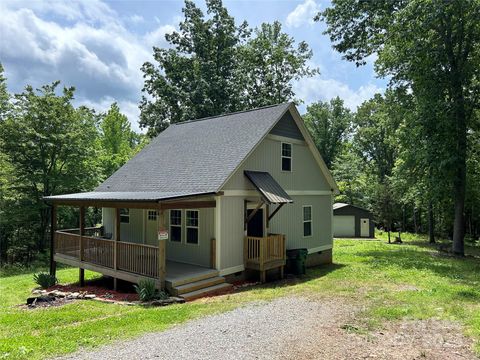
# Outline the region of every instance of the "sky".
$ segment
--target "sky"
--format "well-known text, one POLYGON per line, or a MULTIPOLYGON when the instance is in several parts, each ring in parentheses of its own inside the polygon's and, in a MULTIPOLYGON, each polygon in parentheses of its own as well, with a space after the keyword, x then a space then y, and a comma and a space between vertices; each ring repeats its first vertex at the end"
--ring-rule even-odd
MULTIPOLYGON (((76 87, 75 105, 86 105, 100 111, 106 111, 114 101, 118 103, 121 110, 129 119, 134 129, 138 131, 139 102, 142 95, 143 78, 140 68, 144 62, 152 61, 152 46, 166 47, 165 34, 175 31, 182 18, 183 0, 115 0, 53 1, 31 0, 1 0, 0 5, 0 61, 4 67, 10 92, 19 94, 28 84, 36 88, 59 79, 63 85, 76 87)), ((320 100, 325 101, 339 95, 345 102, 346 106, 353 110, 364 101, 386 88, 386 81, 375 77, 372 58, 365 66, 357 68, 355 64, 342 60, 342 56, 334 50, 328 37, 322 34, 326 24, 312 21, 315 14, 329 6, 328 0, 224 0, 224 4, 239 25, 245 19, 252 28, 264 22, 281 21, 284 31, 293 37, 296 42, 306 41, 314 52, 309 65, 320 69, 320 74, 314 77, 301 79, 293 84, 297 98, 303 101, 299 112, 304 112, 307 105, 320 100)), ((205 9, 204 0, 197 0, 198 7, 205 9)))

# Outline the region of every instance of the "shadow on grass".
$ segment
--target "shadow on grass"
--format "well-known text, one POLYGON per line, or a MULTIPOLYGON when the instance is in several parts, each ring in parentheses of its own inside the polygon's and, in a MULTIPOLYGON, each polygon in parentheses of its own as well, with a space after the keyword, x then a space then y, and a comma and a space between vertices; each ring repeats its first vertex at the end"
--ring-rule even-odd
POLYGON ((480 261, 473 257, 466 257, 462 258, 453 256, 448 253, 437 250, 436 246, 426 243, 411 241, 404 245, 398 245, 394 244, 387 250, 380 250, 360 251, 355 255, 363 257, 369 257, 373 259, 370 266, 374 268, 385 268, 392 266, 407 270, 427 270, 443 277, 458 281, 461 281, 470 284, 475 281, 478 281, 478 275, 480 271, 480 261), (438 251, 427 252, 417 250, 411 245, 438 251))
MULTIPOLYGON (((296 275, 286 272, 284 279, 279 279, 278 276, 267 276, 267 282, 265 283, 250 287, 238 288, 235 293, 247 291, 254 289, 264 289, 281 288, 298 285, 312 280, 318 279, 329 274, 346 266, 347 265, 341 264, 337 264, 334 263, 330 264, 326 264, 313 267, 306 268, 306 274, 302 275, 296 275)), ((249 277, 249 281, 258 281, 259 275, 255 273, 250 279, 249 277)))

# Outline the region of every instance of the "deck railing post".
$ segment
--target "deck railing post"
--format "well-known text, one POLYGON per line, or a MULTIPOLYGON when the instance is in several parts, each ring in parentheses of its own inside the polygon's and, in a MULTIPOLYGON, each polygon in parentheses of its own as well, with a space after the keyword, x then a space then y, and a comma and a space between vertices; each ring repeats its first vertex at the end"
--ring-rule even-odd
MULTIPOLYGON (((118 266, 118 243, 120 240, 120 208, 116 207, 118 208, 115 208, 115 235, 113 251, 113 268, 116 273, 118 266)), ((117 279, 116 277, 113 279, 114 283, 114 290, 118 289, 117 288, 117 279)))
MULTIPOLYGON (((81 205, 80 209, 79 228, 80 239, 79 254, 79 259, 81 263, 84 259, 84 239, 83 237, 85 233, 85 207, 81 205)), ((84 269, 80 267, 79 272, 79 280, 80 286, 84 286, 84 269)))
MULTIPOLYGON (((158 248, 158 276, 160 285, 160 289, 163 290, 165 287, 166 266, 165 245, 166 239, 159 239, 158 248)), ((165 217, 164 210, 159 209, 159 217, 158 230, 165 230, 165 217)))
POLYGON ((58 209, 54 203, 51 207, 51 232, 50 236, 51 240, 50 247, 50 275, 55 276, 56 274, 56 263, 54 259, 55 251, 55 235, 57 223, 56 210, 58 209))

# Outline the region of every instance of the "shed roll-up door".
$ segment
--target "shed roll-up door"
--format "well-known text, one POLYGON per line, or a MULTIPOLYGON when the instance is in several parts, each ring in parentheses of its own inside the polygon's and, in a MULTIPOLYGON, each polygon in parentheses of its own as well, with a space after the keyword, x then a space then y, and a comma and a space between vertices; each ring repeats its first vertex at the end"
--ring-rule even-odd
POLYGON ((334 236, 335 237, 354 237, 355 235, 355 217, 353 216, 349 216, 343 215, 345 216, 336 215, 333 220, 334 236))

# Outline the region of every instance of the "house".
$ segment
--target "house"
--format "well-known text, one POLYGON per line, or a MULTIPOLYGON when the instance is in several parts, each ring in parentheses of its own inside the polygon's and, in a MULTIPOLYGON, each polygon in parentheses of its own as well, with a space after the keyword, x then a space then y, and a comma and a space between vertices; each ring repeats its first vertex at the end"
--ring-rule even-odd
MULTIPOLYGON (((154 278, 159 286, 187 298, 226 287, 225 279, 229 280, 249 272, 258 272, 263 282, 268 271, 283 274, 286 249, 308 248, 307 266, 332 262, 332 199, 337 187, 313 142, 294 104, 287 103, 278 105, 191 121, 171 125, 140 152, 92 192, 46 197, 55 210, 57 206, 75 206, 80 208, 79 229, 53 231, 51 269, 55 273, 55 263, 59 262, 80 268, 80 280, 83 281, 83 270, 88 269, 119 279, 135 282, 142 278, 154 278), (84 228, 85 207, 102 208, 102 228, 84 228)), ((52 225, 55 226, 55 211, 52 211, 52 225)))
POLYGON ((333 206, 333 231, 334 237, 358 238, 362 237, 367 238, 375 238, 375 233, 374 218, 372 213, 368 210, 357 206, 344 203, 335 203, 333 206))

